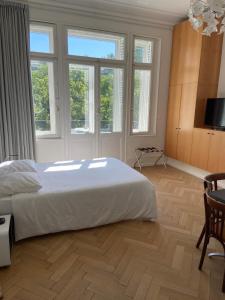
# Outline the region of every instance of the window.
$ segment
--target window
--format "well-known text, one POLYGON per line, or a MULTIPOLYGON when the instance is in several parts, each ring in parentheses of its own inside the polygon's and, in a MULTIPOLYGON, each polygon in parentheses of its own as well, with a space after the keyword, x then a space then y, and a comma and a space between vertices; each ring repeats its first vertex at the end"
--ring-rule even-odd
POLYGON ((31 24, 30 29, 31 62, 32 90, 33 94, 34 108, 34 113, 36 133, 37 136, 52 135, 56 135, 57 131, 56 104, 55 81, 55 70, 54 45, 54 41, 53 37, 54 33, 54 27, 52 26, 31 24))
POLYGON ((71 133, 93 133, 94 131, 94 70, 94 66, 83 65, 71 64, 69 66, 69 77, 70 99, 71 121, 71 133))
POLYGON ((145 40, 135 39, 135 52, 134 57, 135 63, 147 63, 151 64, 152 63, 153 53, 153 42, 151 41, 145 40))
POLYGON ((42 133, 47 134, 55 133, 56 124, 55 115, 55 110, 54 101, 55 97, 54 88, 53 63, 51 62, 32 60, 31 63, 32 85, 34 103, 34 107, 35 125, 37 134, 41 135, 42 133))
POLYGON ((124 60, 124 37, 119 36, 94 32, 83 31, 77 30, 68 30, 68 54, 71 55, 87 57, 107 59, 120 60, 124 60))
POLYGON ((32 24, 30 27, 30 48, 31 52, 46 53, 48 53, 53 54, 54 52, 53 30, 53 27, 40 25, 32 24))
POLYGON ((100 89, 100 115, 101 121, 100 129, 102 133, 118 132, 122 132, 123 98, 123 69, 115 68, 103 67, 101 68, 100 89))
MULTIPOLYGON (((157 86, 158 82, 157 67, 159 63, 158 51, 161 44, 155 39, 134 36, 132 61, 128 60, 125 49, 130 49, 124 34, 110 33, 88 29, 66 28, 64 32, 64 37, 67 42, 65 52, 61 51, 58 53, 55 41, 56 31, 55 25, 33 21, 30 25, 30 55, 36 136, 41 137, 57 137, 60 133, 60 128, 68 129, 72 136, 82 140, 89 136, 93 138, 96 134, 96 142, 100 137, 108 139, 107 134, 111 134, 112 137, 119 137, 119 133, 124 133, 124 105, 125 93, 129 88, 129 82, 132 82, 130 122, 130 133, 136 135, 149 135, 155 132, 157 104, 157 86), (58 75, 63 83, 61 93, 66 109, 59 112, 58 75), (60 119, 66 124, 59 124, 59 113, 63 113, 60 119), (60 74, 58 74, 58 58, 60 62, 60 74), (68 69, 65 75, 64 71, 64 66, 68 69)), ((61 30, 58 34, 58 38, 62 39, 61 30)))
POLYGON ((147 40, 138 38, 134 40, 134 50, 133 73, 133 90, 132 113, 132 133, 137 134, 144 133, 142 134, 150 133, 150 119, 152 87, 152 80, 153 58, 153 47, 154 45, 152 40, 147 40))
POLYGON ((125 40, 123 36, 104 33, 75 30, 67 29, 69 64, 69 78, 70 100, 71 128, 71 133, 76 134, 95 133, 95 128, 101 133, 115 133, 122 132, 123 128, 123 112, 124 68, 125 64, 124 59, 124 46, 125 40))

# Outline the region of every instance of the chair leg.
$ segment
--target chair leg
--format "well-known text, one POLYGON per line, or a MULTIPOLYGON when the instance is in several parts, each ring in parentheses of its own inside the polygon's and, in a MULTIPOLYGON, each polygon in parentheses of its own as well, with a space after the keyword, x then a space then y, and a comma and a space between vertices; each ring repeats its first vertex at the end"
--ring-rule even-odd
POLYGON ((225 293, 225 272, 224 270, 224 275, 222 288, 222 292, 225 293))
POLYGON ((0 284, 0 299, 3 299, 2 288, 0 284))
POLYGON ((203 247, 200 261, 199 266, 199 270, 203 269, 202 268, 202 267, 204 260, 207 248, 209 241, 208 235, 207 237, 205 234, 205 238, 203 247))
POLYGON ((204 226, 201 233, 197 243, 196 246, 196 248, 200 248, 199 247, 205 234, 205 224, 204 226))

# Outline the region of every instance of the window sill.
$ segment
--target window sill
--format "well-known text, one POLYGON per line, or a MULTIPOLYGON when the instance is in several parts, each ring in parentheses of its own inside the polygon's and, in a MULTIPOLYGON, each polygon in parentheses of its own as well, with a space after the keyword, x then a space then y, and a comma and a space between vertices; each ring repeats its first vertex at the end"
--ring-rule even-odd
POLYGON ((151 133, 147 132, 149 133, 139 132, 137 133, 130 133, 129 136, 134 137, 156 137, 157 136, 156 133, 151 133))
POLYGON ((36 135, 36 140, 53 139, 52 140, 56 139, 55 140, 63 139, 62 138, 62 137, 55 135, 36 135))

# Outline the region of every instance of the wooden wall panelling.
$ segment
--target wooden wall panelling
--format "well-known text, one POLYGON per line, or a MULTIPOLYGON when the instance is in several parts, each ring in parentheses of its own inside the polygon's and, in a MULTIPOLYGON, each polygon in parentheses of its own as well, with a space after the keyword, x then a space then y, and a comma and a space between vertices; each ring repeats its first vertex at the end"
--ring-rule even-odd
POLYGON ((218 85, 220 71, 221 59, 222 51, 223 39, 223 35, 214 34, 210 37, 206 36, 202 36, 201 60, 200 61, 199 80, 198 78, 199 85, 218 85))
POLYGON ((192 165, 202 169, 207 170, 209 153, 210 141, 211 136, 210 134, 210 130, 202 129, 196 129, 196 127, 193 131, 192 147, 191 154, 191 158, 190 162, 192 165))
POLYGON ((211 37, 205 36, 202 37, 202 44, 200 66, 199 73, 198 86, 198 90, 196 103, 195 122, 195 127, 204 127, 204 123, 205 109, 207 98, 213 98, 217 96, 219 78, 221 61, 223 40, 223 35, 213 34, 211 37))
POLYGON ((172 56, 171 63, 170 85, 182 84, 185 83, 196 82, 198 81, 199 71, 201 52, 201 47, 202 35, 193 29, 189 21, 186 21, 179 24, 174 27, 173 38, 172 56))
POLYGON ((190 163, 191 152, 192 142, 192 132, 194 125, 194 119, 196 99, 197 89, 197 83, 189 83, 187 84, 183 84, 182 87, 181 103, 180 108, 179 129, 180 128, 178 136, 177 151, 177 159, 182 161, 186 163, 190 163))
POLYGON ((174 27, 173 38, 173 43, 171 63, 170 86, 168 114, 166 145, 166 154, 170 157, 189 163, 195 166, 212 172, 225 171, 225 153, 223 156, 223 148, 225 150, 225 133, 217 132, 207 129, 199 129, 204 127, 205 107, 207 98, 215 98, 217 95, 222 49, 223 36, 215 34, 211 37, 205 37, 193 29, 189 21, 184 21, 174 27))
POLYGON ((166 155, 168 156, 176 159, 177 155, 177 145, 178 131, 180 114, 180 110, 181 92, 182 88, 181 85, 171 86, 170 85, 169 94, 167 121, 166 146, 165 147, 166 155))
POLYGON ((225 172, 225 133, 221 131, 211 131, 211 138, 209 150, 209 154, 208 161, 207 170, 211 172, 225 172))
POLYGON ((205 116, 206 102, 208 98, 212 98, 217 97, 217 95, 218 85, 201 84, 199 85, 198 86, 197 97, 196 104, 195 117, 195 121, 194 123, 196 128, 204 128, 204 120, 205 116))

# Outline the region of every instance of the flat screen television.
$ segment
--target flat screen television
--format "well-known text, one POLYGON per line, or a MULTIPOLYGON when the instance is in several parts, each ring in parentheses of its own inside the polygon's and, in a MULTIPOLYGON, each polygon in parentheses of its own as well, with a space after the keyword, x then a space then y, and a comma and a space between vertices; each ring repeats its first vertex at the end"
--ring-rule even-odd
POLYGON ((225 98, 211 98, 207 99, 205 118, 205 125, 211 128, 216 129, 225 130, 225 98))

